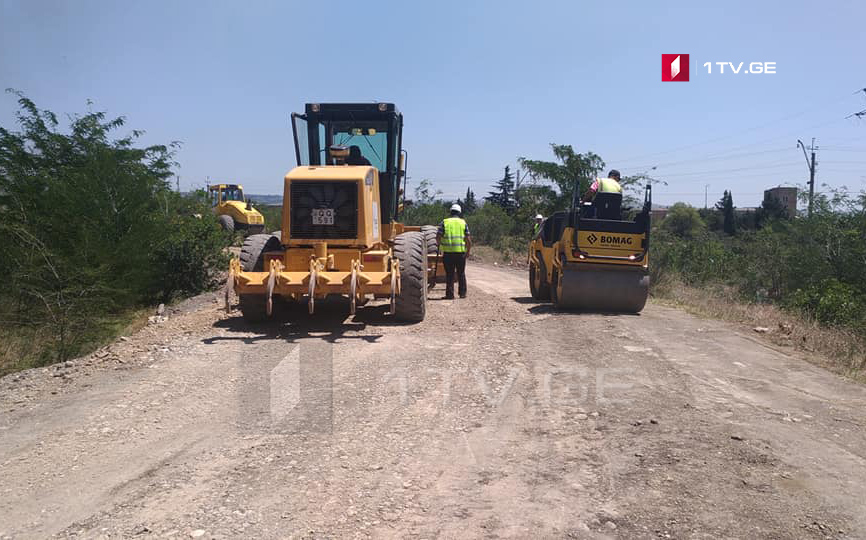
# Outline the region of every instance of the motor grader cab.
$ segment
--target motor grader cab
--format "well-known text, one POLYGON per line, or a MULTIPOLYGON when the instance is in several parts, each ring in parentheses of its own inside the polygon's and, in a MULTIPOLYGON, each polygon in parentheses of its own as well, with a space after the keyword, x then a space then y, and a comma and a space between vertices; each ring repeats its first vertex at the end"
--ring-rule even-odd
POLYGON ((244 243, 240 257, 231 262, 229 286, 239 297, 240 308, 246 320, 260 320, 272 314, 274 297, 296 302, 306 301, 312 315, 316 301, 331 295, 343 295, 350 299, 350 313, 373 297, 390 298, 391 314, 404 321, 420 321, 425 317, 427 281, 427 246, 421 230, 409 230, 396 221, 401 193, 400 184, 405 175, 405 153, 402 148, 403 116, 391 103, 306 104, 304 113, 291 115, 297 166, 285 175, 281 230, 279 234, 250 236, 244 243))
POLYGON ((601 200, 594 204, 572 204, 571 210, 558 212, 547 218, 529 245, 529 277, 531 294, 539 301, 552 301, 557 308, 607 312, 641 312, 648 298, 649 276, 648 272, 650 231, 651 186, 647 184, 643 207, 633 220, 622 219, 619 202, 601 200))
POLYGON ((207 187, 213 209, 222 228, 230 232, 239 231, 244 231, 248 234, 258 234, 264 232, 264 219, 262 214, 253 208, 252 203, 244 197, 243 186, 236 184, 218 184, 207 187))

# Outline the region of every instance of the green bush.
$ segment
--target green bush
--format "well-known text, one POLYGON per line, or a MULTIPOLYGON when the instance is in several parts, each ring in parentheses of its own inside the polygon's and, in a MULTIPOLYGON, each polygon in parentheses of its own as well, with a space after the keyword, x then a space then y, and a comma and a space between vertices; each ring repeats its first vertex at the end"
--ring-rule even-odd
POLYGON ((654 232, 651 243, 650 267, 653 286, 662 285, 670 275, 695 286, 721 284, 733 287, 748 301, 771 301, 789 309, 801 312, 829 326, 840 326, 866 334, 866 274, 863 270, 863 263, 866 259, 866 210, 861 199, 855 201, 837 193, 832 202, 819 198, 813 217, 797 219, 776 218, 764 220, 757 231, 741 231, 735 236, 709 232, 694 233, 694 228, 665 225, 670 216, 654 232), (684 230, 693 230, 688 234, 682 234, 684 230))
POLYGON ((808 314, 817 320, 829 326, 839 326, 865 330, 866 318, 866 295, 851 285, 841 282, 834 278, 830 278, 821 282, 813 284, 804 289, 797 289, 786 299, 785 305, 808 314))
POLYGON ((218 285, 220 274, 228 267, 229 257, 224 248, 230 240, 230 236, 219 228, 216 222, 211 216, 204 216, 200 219, 188 216, 175 216, 167 225, 165 236, 152 244, 150 264, 154 277, 152 294, 154 298, 158 297, 165 301, 169 301, 176 297, 196 294, 212 288, 218 285))
POLYGON ((282 207, 277 205, 268 205, 256 204, 255 209, 259 211, 263 216, 265 224, 265 231, 268 232, 280 231, 282 227, 282 207))
POLYGON ((494 204, 486 203, 481 206, 475 213, 466 218, 472 237, 473 241, 481 244, 490 245, 496 247, 501 242, 503 238, 510 234, 514 228, 514 224, 512 218, 500 207, 494 204))
POLYGON ((684 203, 675 203, 669 210, 661 225, 662 228, 673 234, 682 238, 695 238, 699 236, 706 230, 706 226, 696 209, 684 203))
POLYGON ((449 215, 449 210, 450 204, 442 201, 436 201, 425 203, 417 203, 407 206, 402 215, 398 217, 399 221, 407 225, 415 226, 428 225, 437 225, 445 218, 449 215))
POLYGON ((0 290, 0 318, 6 326, 6 334, 17 330, 24 334, 50 336, 34 354, 40 361, 62 360, 81 353, 117 331, 117 321, 127 320, 130 312, 183 294, 193 294, 214 285, 214 273, 225 268, 224 250, 230 239, 219 230, 203 192, 182 196, 170 190, 175 146, 135 147, 140 131, 115 140, 110 136, 124 125, 123 117, 109 120, 100 112, 71 117, 68 130, 62 130, 55 114, 41 109, 18 93, 20 110, 17 116, 20 132, 0 128, 0 232, 5 244, 0 257, 7 286, 0 290))

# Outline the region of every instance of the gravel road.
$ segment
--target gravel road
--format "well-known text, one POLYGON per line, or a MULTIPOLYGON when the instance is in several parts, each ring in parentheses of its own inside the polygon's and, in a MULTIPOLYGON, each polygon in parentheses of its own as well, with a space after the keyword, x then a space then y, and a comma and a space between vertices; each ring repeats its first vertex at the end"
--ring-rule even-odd
POLYGON ((335 537, 698 538, 866 538, 866 390, 769 344, 736 325, 702 319, 651 302, 641 316, 559 313, 531 301, 524 272, 471 264, 467 300, 442 300, 441 285, 434 291, 424 323, 400 326, 388 318, 385 305, 370 305, 348 319, 346 302, 327 302, 312 319, 301 310, 286 310, 282 321, 257 329, 221 312, 215 295, 200 297, 168 312, 168 318, 91 355, 59 366, 20 373, 0 379, 0 538, 84 537, 235 538, 335 537))

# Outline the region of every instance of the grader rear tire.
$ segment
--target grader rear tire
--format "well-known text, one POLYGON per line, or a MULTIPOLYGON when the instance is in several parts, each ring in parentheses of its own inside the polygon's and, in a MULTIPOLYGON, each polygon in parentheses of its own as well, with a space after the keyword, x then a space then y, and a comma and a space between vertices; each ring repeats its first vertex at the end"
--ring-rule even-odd
POLYGON ((433 225, 425 225, 420 228, 425 238, 427 255, 434 255, 438 253, 438 246, 437 241, 438 227, 433 225))
POLYGON ((229 232, 235 232, 235 226, 234 221, 232 217, 228 215, 221 215, 217 217, 220 224, 223 229, 229 232))
MULTIPOLYGON (((241 251, 240 258, 243 271, 254 271, 259 272, 264 271, 264 252, 280 248, 280 240, 273 235, 267 234, 250 235, 245 239, 241 251)), ((261 294, 240 294, 239 299, 239 304, 244 320, 251 323, 261 322, 267 319, 266 304, 266 296, 261 294)))
POLYGON ((393 252, 400 265, 401 285, 401 293, 396 296, 394 315, 398 320, 410 322, 419 322, 424 319, 426 312, 427 288, 427 250, 424 234, 420 232, 406 232, 396 237, 393 252))

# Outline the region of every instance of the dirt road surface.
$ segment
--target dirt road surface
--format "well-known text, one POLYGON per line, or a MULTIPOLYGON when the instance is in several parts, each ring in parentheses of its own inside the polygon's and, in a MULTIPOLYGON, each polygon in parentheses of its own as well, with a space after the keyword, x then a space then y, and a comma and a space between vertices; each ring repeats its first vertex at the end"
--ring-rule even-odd
POLYGON ((651 303, 640 316, 559 313, 530 301, 524 272, 471 265, 469 299, 445 301, 438 286, 423 324, 403 326, 390 321, 383 305, 369 307, 348 319, 346 303, 331 303, 309 320, 301 310, 284 314, 285 322, 254 328, 221 313, 215 295, 190 301, 163 321, 88 357, 63 365, 9 376, 0 381, 0 538, 82 537, 235 538, 335 537, 692 538, 866 538, 866 390, 762 342, 746 330, 651 303))

